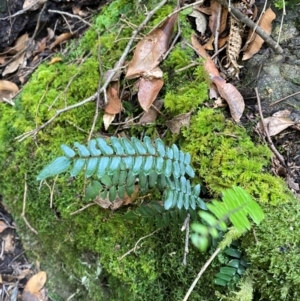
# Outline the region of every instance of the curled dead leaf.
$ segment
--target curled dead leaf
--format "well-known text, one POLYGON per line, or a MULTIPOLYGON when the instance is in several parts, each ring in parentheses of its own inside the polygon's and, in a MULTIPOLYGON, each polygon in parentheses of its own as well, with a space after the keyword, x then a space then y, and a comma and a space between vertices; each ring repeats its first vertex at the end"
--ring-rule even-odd
POLYGON ((228 83, 221 77, 219 72, 217 68, 212 60, 207 53, 202 45, 198 41, 195 35, 192 35, 191 40, 192 40, 192 44, 194 48, 201 57, 205 59, 204 67, 208 74, 212 82, 216 85, 218 92, 223 99, 225 99, 229 106, 230 112, 233 119, 238 123, 244 111, 245 106, 244 99, 240 93, 232 84, 228 83))
POLYGON ((129 64, 127 72, 125 78, 130 79, 135 78, 140 76, 144 73, 154 69, 158 66, 162 59, 163 55, 167 52, 174 30, 174 26, 177 22, 178 14, 175 14, 168 18, 164 24, 158 28, 157 28, 141 40, 137 45, 132 59, 129 64))
POLYGON ((73 33, 69 33, 71 32, 67 33, 64 33, 59 35, 55 40, 49 47, 50 51, 51 50, 57 46, 59 46, 59 45, 67 40, 69 40, 73 35, 73 33))
POLYGON ((158 94, 163 86, 163 79, 161 78, 157 78, 147 79, 142 77, 139 83, 138 100, 142 108, 147 112, 156 98, 158 94))
POLYGON ((143 114, 139 121, 139 124, 150 124, 154 123, 158 115, 158 110, 162 110, 161 109, 163 105, 163 99, 156 99, 153 104, 149 109, 148 111, 143 114))
MULTIPOLYGON (((271 117, 265 118, 264 121, 265 124, 267 129, 270 136, 274 136, 278 134, 287 128, 295 124, 295 122, 285 117, 279 117, 273 116, 271 117)), ((263 132, 263 131, 261 123, 260 121, 257 125, 258 128, 263 132)))
MULTIPOLYGON (((259 51, 264 41, 261 37, 252 31, 251 30, 248 37, 252 39, 244 53, 242 60, 247 60, 249 59, 255 54, 259 51), (251 38, 252 34, 253 34, 253 38, 251 38)), ((277 17, 271 8, 268 8, 263 15, 260 20, 258 24, 266 33, 270 35, 272 30, 272 21, 277 17)))
POLYGON ((46 282, 47 278, 46 272, 42 271, 41 271, 34 275, 30 278, 25 286, 24 291, 27 292, 34 294, 39 292, 44 286, 46 282))
POLYGON ((110 125, 113 121, 115 117, 115 114, 113 114, 105 113, 103 116, 103 121, 105 130, 107 130, 108 129, 110 125))
POLYGON ((173 134, 179 134, 182 127, 184 126, 188 128, 189 128, 190 124, 191 112, 187 113, 184 113, 176 116, 172 119, 166 122, 167 127, 168 127, 173 134))
POLYGON ((119 97, 119 83, 118 81, 116 82, 112 82, 108 85, 107 92, 108 103, 105 109, 105 112, 112 115, 115 115, 120 113, 122 109, 122 105, 121 101, 119 97))

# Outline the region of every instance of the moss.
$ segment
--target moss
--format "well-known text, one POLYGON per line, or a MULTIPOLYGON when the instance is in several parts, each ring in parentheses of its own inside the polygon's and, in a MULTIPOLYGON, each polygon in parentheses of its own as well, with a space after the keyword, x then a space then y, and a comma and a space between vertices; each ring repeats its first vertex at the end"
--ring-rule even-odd
MULTIPOLYGON (((136 253, 129 254, 122 260, 117 259, 133 247, 137 240, 155 230, 155 226, 138 222, 130 222, 123 219, 124 208, 115 212, 105 211, 94 205, 75 215, 70 214, 86 205, 83 196, 85 184, 82 175, 75 179, 62 176, 56 180, 52 179, 40 186, 36 181, 36 176, 42 168, 60 153, 59 146, 63 143, 71 145, 75 141, 85 143, 94 118, 95 103, 90 103, 64 113, 34 137, 18 142, 15 137, 40 125, 50 119, 57 110, 76 103, 95 93, 100 79, 99 72, 98 51, 100 51, 103 71, 112 68, 121 55, 133 30, 119 19, 126 18, 137 26, 144 18, 144 13, 151 8, 147 1, 134 1, 116 0, 102 10, 101 14, 95 18, 95 24, 80 41, 70 45, 70 54, 64 58, 62 63, 40 66, 24 89, 13 108, 4 105, 0 107, 0 164, 2 171, 0 185, 0 193, 4 195, 5 201, 14 214, 24 239, 24 243, 32 257, 38 258, 48 274, 50 290, 67 300, 67 292, 77 292, 76 299, 81 300, 181 300, 207 257, 191 247, 186 268, 181 265, 185 235, 177 229, 182 225, 176 225, 158 232, 142 241, 136 253), (38 237, 34 239, 21 218, 25 176, 28 187, 26 210, 26 216, 31 225, 38 230, 38 237), (67 280, 69 288, 59 286, 57 270, 61 279, 67 280), (50 187, 54 190, 53 208, 50 208, 50 187)), ((206 99, 208 82, 201 65, 176 72, 197 59, 192 50, 185 45, 185 40, 190 38, 191 29, 184 14, 181 18, 182 39, 162 65, 165 76, 165 85, 162 93, 165 97, 166 114, 174 115, 192 110, 198 111, 191 121, 191 128, 183 130, 183 136, 167 135, 166 141, 179 142, 182 149, 191 153, 197 176, 195 180, 204 182, 211 193, 216 195, 225 187, 229 187, 233 184, 243 186, 258 199, 266 203, 276 204, 286 201, 288 196, 283 181, 264 172, 270 162, 271 154, 267 147, 253 143, 244 129, 227 120, 221 112, 199 107, 206 99)), ((206 271, 189 300, 216 300, 213 296, 216 288, 212 283, 213 276, 220 269, 220 265, 216 263, 206 271)), ((139 136, 143 133, 155 138, 163 125, 161 116, 154 126, 132 126, 129 133, 139 136)), ((174 1, 158 11, 150 23, 150 27, 162 20, 177 5, 174 1)), ((102 131, 101 113, 95 128, 96 136, 102 131)), ((255 261, 261 255, 257 249, 251 259, 255 261)), ((245 239, 245 248, 254 243, 245 239)), ((151 1, 151 7, 155 6, 160 1, 151 1)), ((150 28, 144 28, 143 34, 147 33, 150 28)))
POLYGON ((244 128, 234 124, 231 120, 226 120, 223 114, 217 111, 207 108, 203 108, 192 118, 190 128, 183 130, 184 141, 182 143, 183 149, 191 154, 194 167, 202 181, 207 184, 209 189, 214 195, 218 195, 223 189, 236 185, 244 187, 248 192, 262 202, 269 202, 272 204, 278 204, 287 200, 287 189, 283 180, 277 177, 272 176, 264 171, 270 163, 271 153, 267 146, 254 144, 244 128))
POLYGON ((258 227, 255 228, 255 238, 251 235, 245 237, 243 243, 251 263, 250 275, 254 281, 254 288, 256 292, 256 296, 255 300, 299 300, 300 296, 300 292, 299 285, 300 281, 299 270, 299 257, 300 235, 299 231, 300 227, 299 223, 300 219, 299 215, 300 211, 299 200, 292 197, 287 203, 279 204, 275 207, 264 203, 263 208, 266 215, 265 221, 258 227))

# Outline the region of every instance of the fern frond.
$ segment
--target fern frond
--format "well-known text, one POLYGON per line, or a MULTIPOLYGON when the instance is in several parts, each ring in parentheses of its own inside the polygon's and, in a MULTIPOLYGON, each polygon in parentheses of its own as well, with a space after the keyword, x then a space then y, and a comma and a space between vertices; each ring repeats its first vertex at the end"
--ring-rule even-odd
POLYGON ((197 215, 196 211, 195 211, 190 208, 187 210, 183 209, 179 210, 176 207, 169 210, 166 210, 163 205, 157 202, 150 202, 152 203, 140 205, 135 211, 131 210, 126 213, 123 217, 129 220, 139 220, 141 219, 150 224, 155 224, 159 228, 166 227, 173 223, 177 224, 179 223, 183 223, 188 213, 189 213, 192 219, 195 220, 197 219, 197 215))
POLYGON ((233 225, 237 233, 241 235, 242 234, 251 228, 251 224, 248 218, 248 214, 257 225, 264 219, 264 214, 261 208, 244 189, 234 186, 232 187, 234 188, 225 190, 222 198, 223 202, 221 202, 214 200, 210 203, 206 204, 208 211, 202 211, 198 214, 207 225, 196 224, 192 224, 192 228, 195 233, 191 236, 193 243, 203 251, 207 249, 209 242, 209 238, 211 235, 215 239, 218 235, 218 228, 225 232, 227 229, 227 225, 225 221, 229 219, 233 225))
POLYGON ((56 159, 42 170, 37 177, 37 180, 42 180, 66 171, 72 166, 70 173, 74 178, 85 168, 85 176, 88 178, 95 175, 99 178, 106 174, 110 175, 123 170, 131 170, 134 175, 138 175, 141 172, 148 176, 154 170, 158 175, 163 174, 167 177, 173 177, 178 178, 186 174, 191 177, 194 177, 194 171, 190 164, 191 159, 189 153, 184 153, 174 144, 170 147, 166 147, 161 139, 156 139, 154 144, 149 137, 144 137, 143 142, 134 137, 130 140, 126 138, 121 138, 111 137, 109 142, 102 138, 97 138, 89 141, 87 146, 81 144, 77 142, 74 143, 74 149, 66 145, 62 145, 61 148, 65 155, 56 159))

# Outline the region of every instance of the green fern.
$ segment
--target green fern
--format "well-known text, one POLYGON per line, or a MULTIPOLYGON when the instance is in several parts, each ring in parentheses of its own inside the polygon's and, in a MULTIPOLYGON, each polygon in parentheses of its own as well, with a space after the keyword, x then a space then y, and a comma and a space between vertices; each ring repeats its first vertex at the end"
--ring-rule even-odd
POLYGON ((188 210, 189 208, 196 209, 195 207, 206 208, 204 202, 199 198, 200 190, 200 184, 192 187, 190 181, 186 177, 194 177, 194 171, 190 164, 191 158, 188 153, 184 153, 174 144, 170 147, 166 147, 161 139, 155 139, 155 145, 149 137, 144 137, 143 142, 134 137, 130 140, 126 138, 121 138, 111 137, 109 142, 102 138, 97 138, 89 141, 87 146, 81 144, 77 142, 74 143, 74 149, 66 145, 61 146, 65 156, 59 157, 43 169, 37 177, 37 180, 42 180, 70 170, 70 175, 75 178, 83 169, 87 178, 94 176, 100 180, 92 181, 86 192, 86 200, 93 199, 98 196, 104 199, 108 198, 112 203, 118 195, 122 199, 126 194, 131 196, 135 190, 135 186, 138 180, 139 190, 144 193, 154 186, 163 192, 164 205, 165 209, 175 208, 188 210))
POLYGON ((136 210, 130 210, 124 215, 124 219, 133 220, 142 220, 147 223, 151 224, 155 224, 157 228, 161 228, 169 226, 172 223, 176 224, 181 223, 185 220, 187 214, 190 214, 192 220, 197 220, 197 212, 190 208, 188 210, 184 209, 178 210, 178 208, 173 208, 168 210, 163 207, 159 202, 152 201, 151 203, 145 204, 140 205, 136 210))
POLYGON ((251 228, 251 224, 248 218, 248 214, 257 225, 263 220, 264 214, 261 208, 244 189, 234 186, 232 189, 228 189, 223 192, 223 202, 221 202, 214 200, 210 203, 206 204, 208 211, 200 211, 199 215, 206 225, 195 223, 191 226, 194 232, 191 237, 192 241, 200 250, 205 251, 209 244, 209 237, 217 238, 219 234, 218 230, 227 231, 227 226, 226 222, 228 218, 233 225, 237 233, 241 235, 242 234, 251 228), (209 210, 212 214, 208 212, 209 210))

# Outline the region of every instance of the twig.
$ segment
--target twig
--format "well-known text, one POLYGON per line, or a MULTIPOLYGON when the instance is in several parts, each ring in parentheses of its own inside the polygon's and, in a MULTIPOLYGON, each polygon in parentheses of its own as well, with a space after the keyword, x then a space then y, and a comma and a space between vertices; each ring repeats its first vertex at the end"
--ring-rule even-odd
POLYGON ((189 232, 190 228, 189 226, 190 218, 190 214, 187 214, 187 216, 185 220, 182 229, 181 227, 181 231, 184 231, 185 229, 186 233, 185 244, 184 255, 182 264, 185 265, 187 264, 186 257, 187 259, 187 255, 189 252, 188 243, 189 245, 189 232))
POLYGON ((72 18, 76 18, 80 20, 84 23, 91 27, 92 27, 92 24, 88 22, 79 16, 65 12, 56 10, 53 10, 49 9, 48 12, 53 13, 57 13, 59 14, 68 16, 72 18))
POLYGON ((133 252, 136 253, 136 250, 140 241, 146 238, 151 236, 160 230, 161 229, 158 229, 149 234, 143 237, 142 237, 136 242, 134 247, 120 257, 118 257, 118 260, 121 260, 128 255, 133 252))
POLYGON ((98 204, 94 202, 94 203, 87 204, 87 205, 79 209, 78 210, 71 213, 70 214, 70 215, 74 215, 78 213, 83 211, 89 207, 93 205, 97 205, 98 204))
POLYGON ((25 213, 26 207, 27 191, 28 187, 27 189, 27 174, 25 174, 25 180, 24 189, 23 202, 23 206, 21 215, 25 223, 29 229, 37 235, 38 235, 38 233, 29 223, 26 218, 25 213))
POLYGON ((221 248, 217 248, 215 251, 208 260, 203 266, 192 284, 185 296, 183 300, 184 301, 188 300, 189 297, 194 288, 201 277, 202 275, 214 259, 219 253, 221 250, 221 248))
MULTIPOLYGON (((98 119, 100 102, 100 93, 97 94, 97 99, 96 103, 95 112, 92 125, 90 131, 88 138, 88 142, 91 139, 98 119)), ((100 76, 98 86, 98 91, 100 91, 101 87, 101 83, 104 76, 102 68, 102 61, 100 53, 101 49, 101 45, 99 44, 97 53, 99 65, 99 72, 100 76)))
POLYGON ((282 29, 284 18, 284 17, 286 14, 285 0, 282 0, 283 5, 283 9, 281 21, 279 31, 277 42, 277 45, 279 45, 280 37, 281 37, 282 29))
POLYGON ((286 166, 283 156, 279 153, 273 143, 265 124, 263 115, 262 111, 260 98, 257 87, 256 86, 255 90, 258 106, 259 113, 261 120, 262 127, 265 134, 269 143, 269 146, 273 152, 279 160, 284 167, 286 166))
POLYGON ((41 0, 37 0, 34 2, 29 6, 25 9, 19 11, 12 15, 6 16, 8 17, 0 18, 0 21, 10 19, 14 17, 22 14, 28 11, 29 10, 39 2, 41 0))
MULTIPOLYGON (((277 54, 282 54, 283 50, 280 45, 279 45, 263 30, 255 23, 241 12, 239 10, 232 6, 231 9, 231 13, 241 22, 245 24, 258 34, 277 54)), ((220 2, 223 6, 228 8, 228 4, 226 0, 218 0, 216 1, 220 2)))
MULTIPOLYGON (((215 55, 218 51, 219 35, 220 30, 220 26, 222 10, 222 5, 220 4, 218 9, 217 16, 216 29, 214 33, 213 31, 214 39, 214 44, 215 50, 214 48, 214 53, 215 55)), ((216 64, 216 61, 215 62, 216 64)))
POLYGON ((270 105, 269 103, 269 106, 273 106, 289 98, 297 95, 300 94, 300 91, 299 91, 297 92, 296 92, 285 97, 276 101, 271 103, 270 105))
MULTIPOLYGON (((147 17, 144 20, 133 33, 123 53, 115 67, 112 71, 103 85, 100 90, 95 93, 89 97, 77 103, 56 111, 55 115, 53 116, 46 122, 37 128, 28 132, 24 133, 14 139, 18 140, 20 142, 29 137, 33 135, 36 135, 39 131, 47 126, 60 115, 65 112, 69 111, 73 109, 81 106, 96 99, 98 94, 105 92, 111 80, 123 65, 132 45, 138 34, 143 28, 150 20, 153 16, 157 10, 159 10, 162 6, 166 4, 168 0, 164 0, 158 4, 152 11, 148 13, 147 17)), ((106 102, 107 104, 107 100, 105 98, 106 102)), ((106 96, 106 93, 103 94, 106 96)))

